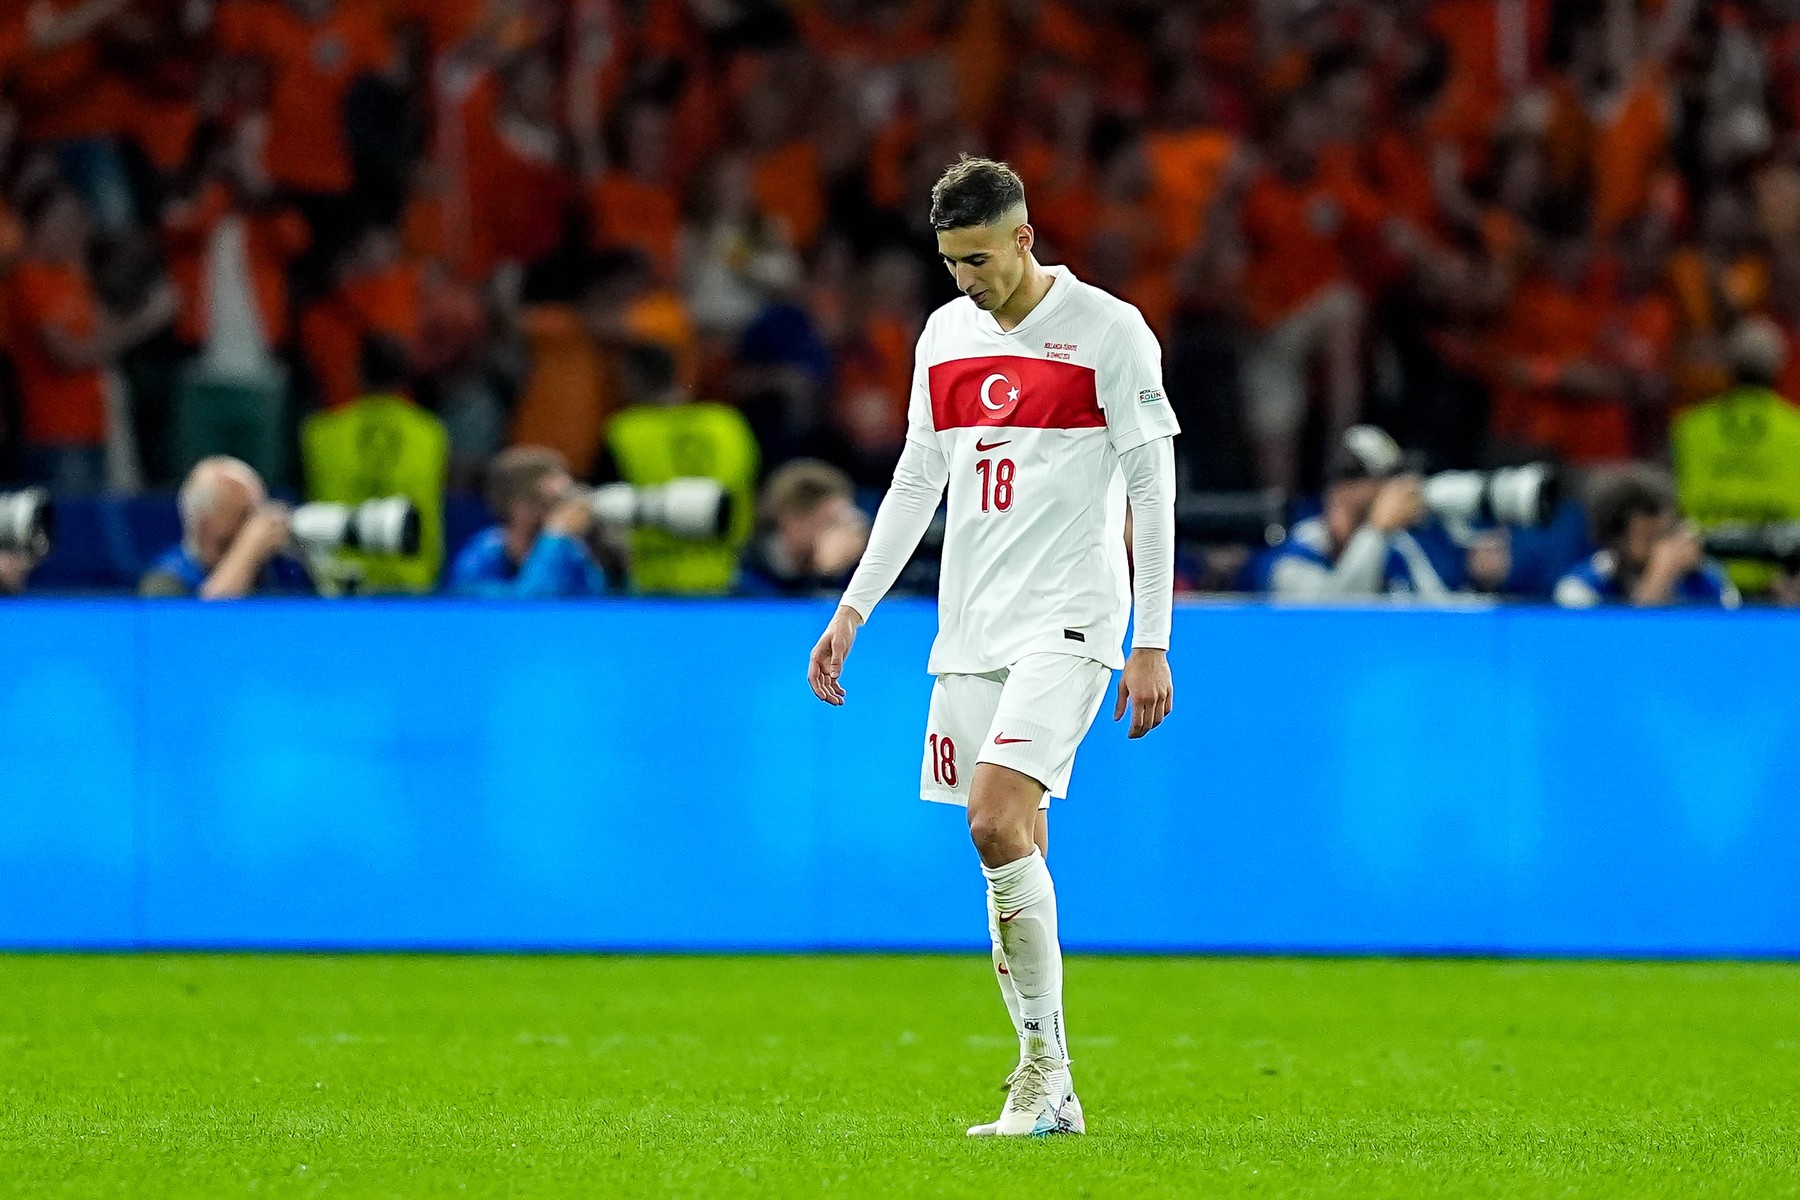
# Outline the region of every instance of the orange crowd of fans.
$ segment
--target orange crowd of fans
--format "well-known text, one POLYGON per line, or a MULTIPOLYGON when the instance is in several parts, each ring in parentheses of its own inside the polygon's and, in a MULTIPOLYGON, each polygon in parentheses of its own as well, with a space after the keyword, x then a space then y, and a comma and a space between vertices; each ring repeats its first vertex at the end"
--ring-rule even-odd
POLYGON ((168 484, 205 451, 176 418, 183 370, 251 344, 279 365, 280 422, 354 398, 363 339, 381 333, 409 347, 419 401, 445 417, 460 481, 509 441, 550 445, 584 474, 600 460, 622 347, 649 341, 672 351, 687 389, 743 406, 769 466, 803 452, 840 462, 867 484, 883 480, 902 439, 913 343, 928 307, 950 296, 924 216, 929 182, 962 151, 1004 156, 1024 177, 1041 256, 1135 302, 1164 340, 1191 484, 1296 486, 1315 478, 1319 448, 1354 421, 1375 418, 1444 466, 1534 452, 1580 464, 1663 455, 1669 414, 1724 387, 1724 339, 1745 314, 1800 323, 1800 28, 1774 0, 1168 0, 0 0, 0 252, 5 262, 0 474, 45 478, 69 489, 168 484))

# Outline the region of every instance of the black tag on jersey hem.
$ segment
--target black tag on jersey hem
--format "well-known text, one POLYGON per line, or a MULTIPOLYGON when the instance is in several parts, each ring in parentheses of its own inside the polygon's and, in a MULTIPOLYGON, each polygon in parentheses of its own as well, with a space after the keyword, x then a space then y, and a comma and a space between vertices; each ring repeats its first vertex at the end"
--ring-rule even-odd
POLYGON ((1085 643, 1085 637, 1081 632, 1070 629, 1064 629, 1064 635, 1065 639, 1081 643, 1085 643))

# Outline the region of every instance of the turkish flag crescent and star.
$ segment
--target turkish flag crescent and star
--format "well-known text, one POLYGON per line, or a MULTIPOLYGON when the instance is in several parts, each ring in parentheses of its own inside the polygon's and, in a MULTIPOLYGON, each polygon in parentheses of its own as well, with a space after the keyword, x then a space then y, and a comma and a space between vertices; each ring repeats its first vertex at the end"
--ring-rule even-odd
POLYGON ((1098 403, 1095 369, 1067 362, 1014 356, 986 356, 946 361, 929 367, 929 384, 934 425, 938 431, 979 426, 993 426, 1050 429, 1104 428, 1106 418, 1098 403))

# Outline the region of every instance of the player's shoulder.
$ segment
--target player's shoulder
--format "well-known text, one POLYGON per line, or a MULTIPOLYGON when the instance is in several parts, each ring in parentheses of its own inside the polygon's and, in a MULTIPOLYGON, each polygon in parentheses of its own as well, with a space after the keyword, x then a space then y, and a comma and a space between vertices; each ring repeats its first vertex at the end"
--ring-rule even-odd
POLYGON ((1128 339, 1154 336, 1140 310, 1130 302, 1097 286, 1069 276, 1068 280, 1072 285, 1071 303, 1081 311, 1083 320, 1097 325, 1102 333, 1119 335, 1128 339))

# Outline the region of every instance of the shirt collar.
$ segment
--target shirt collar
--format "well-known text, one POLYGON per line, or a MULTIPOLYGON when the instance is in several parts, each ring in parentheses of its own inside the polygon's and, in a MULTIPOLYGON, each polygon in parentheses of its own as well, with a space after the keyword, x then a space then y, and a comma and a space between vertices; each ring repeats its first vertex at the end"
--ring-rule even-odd
POLYGON ((1009 330, 1002 327, 992 313, 979 310, 986 326, 1003 337, 1015 337, 1033 327, 1050 312, 1061 305, 1068 294, 1074 290, 1072 285, 1077 281, 1071 270, 1065 265, 1051 265, 1043 268, 1052 278, 1052 283, 1047 293, 1017 326, 1009 330))

